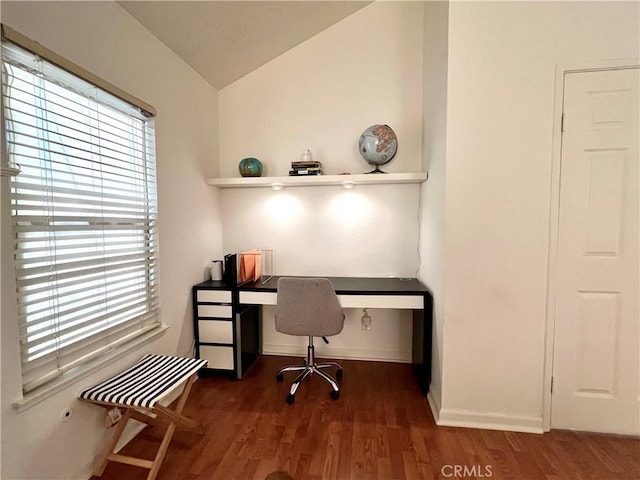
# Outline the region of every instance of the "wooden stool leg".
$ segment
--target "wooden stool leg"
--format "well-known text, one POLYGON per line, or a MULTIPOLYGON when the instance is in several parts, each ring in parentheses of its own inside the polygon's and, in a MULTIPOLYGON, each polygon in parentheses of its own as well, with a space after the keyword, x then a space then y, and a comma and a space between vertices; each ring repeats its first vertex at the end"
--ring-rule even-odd
POLYGON ((153 462, 153 464, 147 477, 147 480, 155 480, 163 461, 168 449, 169 444, 176 429, 176 425, 174 423, 170 423, 164 436, 159 449, 153 462))
POLYGON ((94 476, 101 477, 106 467, 108 462, 108 458, 113 452, 124 431, 125 428, 131 415, 131 409, 126 409, 122 417, 118 423, 114 432, 112 438, 107 447, 101 460, 97 465, 94 471, 94 476))
MULTIPOLYGON (((175 420, 171 420, 166 431, 147 478, 147 480, 155 480, 168 449, 171 440, 177 426, 175 420)), ((191 388, 197 377, 196 375, 192 375, 187 381, 174 411, 176 413, 180 416, 186 404, 191 388)))

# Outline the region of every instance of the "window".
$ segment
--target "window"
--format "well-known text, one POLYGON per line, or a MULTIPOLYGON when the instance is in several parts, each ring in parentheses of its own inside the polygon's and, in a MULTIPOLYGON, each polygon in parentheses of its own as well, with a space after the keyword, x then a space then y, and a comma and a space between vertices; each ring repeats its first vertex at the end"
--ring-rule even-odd
POLYGON ((9 163, 20 165, 21 173, 10 180, 10 189, 22 366, 23 392, 28 394, 131 341, 160 327, 159 308, 157 217, 153 119, 138 108, 16 45, 3 41, 2 62, 3 88, 2 92, 5 147, 9 163))

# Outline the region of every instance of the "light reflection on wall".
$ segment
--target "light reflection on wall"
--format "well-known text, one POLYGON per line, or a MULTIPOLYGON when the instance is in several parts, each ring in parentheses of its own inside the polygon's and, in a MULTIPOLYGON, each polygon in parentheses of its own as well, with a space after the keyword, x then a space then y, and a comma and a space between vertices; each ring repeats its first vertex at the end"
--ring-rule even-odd
POLYGON ((289 226, 290 225, 295 226, 295 223, 303 211, 303 205, 299 198, 286 191, 273 191, 273 195, 269 195, 263 205, 264 209, 263 213, 269 221, 281 227, 289 226))
POLYGON ((222 189, 223 245, 225 253, 257 247, 274 250, 276 258, 276 270, 279 274, 345 276, 353 275, 366 276, 412 276, 417 262, 417 244, 418 188, 413 186, 381 185, 357 185, 351 191, 338 186, 284 187, 280 192, 269 188, 241 189, 222 189))
POLYGON ((328 212, 332 218, 344 226, 355 225, 370 221, 373 212, 371 199, 367 198, 363 195, 354 190, 346 190, 334 195, 330 200, 328 207, 328 212))

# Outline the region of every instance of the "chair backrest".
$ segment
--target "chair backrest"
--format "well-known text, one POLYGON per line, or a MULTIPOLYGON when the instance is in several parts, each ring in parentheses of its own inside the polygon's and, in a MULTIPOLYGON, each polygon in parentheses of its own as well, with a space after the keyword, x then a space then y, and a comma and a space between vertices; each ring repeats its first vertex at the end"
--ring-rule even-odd
POLYGON ((293 335, 321 337, 335 335, 341 332, 343 328, 345 316, 332 284, 327 278, 307 278, 283 277, 278 280, 277 291, 277 306, 275 316, 275 327, 278 332, 293 335))

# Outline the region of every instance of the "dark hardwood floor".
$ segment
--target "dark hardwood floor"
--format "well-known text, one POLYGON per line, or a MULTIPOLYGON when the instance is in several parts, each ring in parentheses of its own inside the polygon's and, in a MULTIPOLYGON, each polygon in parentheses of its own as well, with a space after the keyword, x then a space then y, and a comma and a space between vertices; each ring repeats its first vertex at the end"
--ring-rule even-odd
MULTIPOLYGON (((275 371, 285 364, 298 363, 300 359, 266 356, 260 359, 243 380, 234 382, 224 378, 201 377, 195 384, 184 413, 205 426, 205 435, 179 430, 174 437, 157 480, 263 480, 273 471, 287 471, 295 480, 362 479, 459 479, 640 480, 640 439, 552 430, 543 435, 435 426, 426 397, 420 396, 411 365, 341 360, 344 370, 339 401, 329 398, 330 386, 316 376, 302 383, 293 406, 285 403, 292 373, 281 383, 275 382, 275 371)), ((163 433, 163 429, 147 428, 120 452, 152 459, 163 433)), ((148 470, 110 462, 102 478, 106 480, 144 480, 148 470)))

